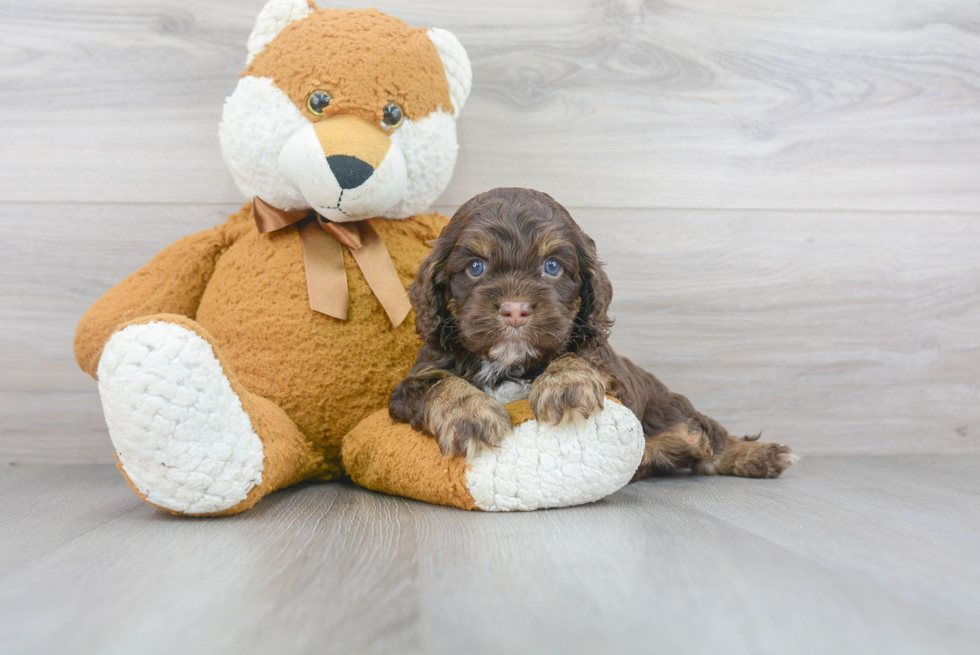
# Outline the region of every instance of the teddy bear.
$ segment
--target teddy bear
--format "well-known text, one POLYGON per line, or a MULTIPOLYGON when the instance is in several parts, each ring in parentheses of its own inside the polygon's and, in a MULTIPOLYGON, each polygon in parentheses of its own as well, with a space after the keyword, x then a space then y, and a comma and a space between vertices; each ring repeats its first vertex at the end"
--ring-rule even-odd
POLYGON ((135 492, 147 502, 175 514, 212 516, 242 513, 271 492, 310 478, 325 481, 346 477, 375 490, 468 509, 505 510, 560 506, 596 500, 626 484, 639 462, 644 441, 636 417, 615 403, 584 426, 538 426, 524 403, 509 407, 517 427, 505 447, 467 460, 442 458, 434 439, 392 422, 386 410, 389 392, 411 367, 420 344, 406 290, 448 218, 425 211, 449 184, 457 156, 456 120, 469 95, 472 75, 468 56, 457 38, 446 30, 415 28, 378 11, 321 9, 308 0, 270 0, 263 8, 248 39, 247 65, 223 110, 218 136, 225 163, 248 201, 222 225, 176 241, 100 298, 80 319, 74 350, 80 367, 95 377, 119 468, 135 492))

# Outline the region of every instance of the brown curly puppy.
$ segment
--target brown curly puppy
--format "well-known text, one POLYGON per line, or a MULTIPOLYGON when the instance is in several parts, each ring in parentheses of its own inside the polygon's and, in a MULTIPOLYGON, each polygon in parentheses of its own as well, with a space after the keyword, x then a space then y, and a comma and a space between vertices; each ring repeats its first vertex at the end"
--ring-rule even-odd
POLYGON ((560 204, 543 192, 517 188, 500 188, 478 195, 461 207, 441 234, 409 292, 416 311, 417 331, 425 342, 409 375, 395 387, 388 404, 391 417, 436 437, 444 455, 471 454, 475 448, 496 446, 513 428, 503 403, 527 397, 537 420, 555 424, 585 418, 601 409, 608 393, 640 416, 646 438, 645 456, 634 479, 686 469, 705 474, 727 474, 752 477, 776 477, 798 459, 786 445, 754 442, 754 437, 732 438, 718 422, 696 411, 687 398, 670 392, 658 379, 613 352, 607 341, 612 322, 607 315, 613 289, 597 258, 595 245, 560 204))

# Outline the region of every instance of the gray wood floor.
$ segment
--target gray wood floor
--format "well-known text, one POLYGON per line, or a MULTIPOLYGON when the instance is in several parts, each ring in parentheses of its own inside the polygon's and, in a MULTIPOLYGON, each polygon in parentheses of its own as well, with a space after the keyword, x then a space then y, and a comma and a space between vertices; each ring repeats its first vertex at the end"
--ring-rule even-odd
POLYGON ((383 496, 342 484, 311 485, 277 493, 240 518, 197 520, 171 517, 140 502, 113 468, 105 466, 9 466, 0 472, 0 643, 1 653, 772 653, 975 653, 980 633, 980 501, 979 456, 808 457, 777 481, 682 477, 637 483, 594 505, 527 514, 495 515, 472 513, 383 496))
POLYGON ((76 369, 70 344, 78 317, 101 293, 177 238, 221 222, 243 202, 221 160, 216 134, 222 105, 243 66, 246 39, 262 0, 0 0, 0 653, 523 653, 974 653, 980 640, 980 209, 980 2, 956 0, 743 0, 717 3, 694 0, 337 0, 332 7, 376 6, 413 24, 454 30, 474 64, 474 91, 459 122, 460 164, 438 208, 446 214, 475 193, 500 185, 531 186, 555 195, 596 240, 614 281, 615 346, 734 430, 790 443, 807 457, 779 481, 679 478, 636 484, 593 506, 510 516, 472 514, 378 495, 340 484, 306 486, 275 494, 243 517, 183 521, 153 510, 134 496, 115 470, 94 382, 76 369))

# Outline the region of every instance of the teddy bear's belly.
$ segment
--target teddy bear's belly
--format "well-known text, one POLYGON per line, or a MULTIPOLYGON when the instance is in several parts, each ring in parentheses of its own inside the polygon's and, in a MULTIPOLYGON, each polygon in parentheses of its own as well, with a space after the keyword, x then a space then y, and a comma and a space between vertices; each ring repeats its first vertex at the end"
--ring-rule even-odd
MULTIPOLYGON (((420 344, 414 330, 414 313, 397 328, 393 328, 350 255, 345 249, 350 300, 349 320, 343 321, 312 311, 309 306, 302 249, 296 230, 286 230, 284 234, 262 235, 253 232, 238 240, 220 259, 201 302, 196 320, 211 333, 228 365, 247 390, 278 403, 314 443, 322 444, 328 463, 335 463, 339 470, 341 438, 365 416, 385 406, 391 389, 412 367, 420 344)), ((410 262, 394 260, 404 280, 416 271, 422 252, 410 262)))

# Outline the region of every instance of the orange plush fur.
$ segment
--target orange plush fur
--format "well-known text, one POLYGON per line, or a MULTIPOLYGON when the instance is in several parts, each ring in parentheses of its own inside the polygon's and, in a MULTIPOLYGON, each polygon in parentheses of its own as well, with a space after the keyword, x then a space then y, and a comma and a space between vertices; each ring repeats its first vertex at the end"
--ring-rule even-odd
MULTIPOLYGON (((339 320, 310 310, 303 251, 296 225, 264 235, 257 231, 250 201, 222 225, 176 242, 105 294, 82 317, 75 340, 76 359, 83 370, 96 377, 102 350, 112 335, 128 325, 152 322, 175 323, 203 337, 211 346, 262 443, 264 455, 262 479, 238 505, 212 514, 236 513, 253 506, 263 495, 306 478, 334 479, 344 475, 342 439, 362 418, 386 406, 389 391, 410 369, 419 347, 412 316, 394 328, 347 250, 343 250, 350 295, 349 321, 339 320)), ((408 119, 421 118, 438 108, 452 110, 446 76, 436 50, 423 29, 412 28, 377 11, 318 10, 286 27, 249 65, 246 74, 271 78, 309 120, 319 120, 307 111, 307 93, 326 85, 335 90, 325 118, 342 113, 356 115, 377 126, 385 103, 397 100, 408 119)), ((371 224, 387 246, 401 282, 407 287, 447 219, 437 214, 421 214, 402 220, 371 219, 371 224)), ((412 452, 397 455, 411 461, 412 452)))
POLYGON ((525 399, 508 406, 515 431, 499 447, 468 460, 443 457, 435 440, 389 418, 388 394, 413 366, 420 344, 404 293, 448 219, 425 211, 448 185, 456 159, 456 118, 469 93, 472 69, 462 44, 446 30, 413 28, 379 12, 317 9, 307 0, 267 0, 249 38, 247 67, 224 107, 218 136, 235 184, 252 200, 223 224, 174 243, 99 299, 82 318, 76 334, 75 357, 85 371, 98 378, 101 399, 120 469, 135 491, 149 503, 178 514, 221 515, 241 513, 274 491, 307 479, 332 480, 346 475, 369 489, 467 509, 514 511, 579 504, 602 498, 628 482, 642 458, 643 437, 639 420, 627 409, 610 403, 581 427, 538 425, 525 399))

